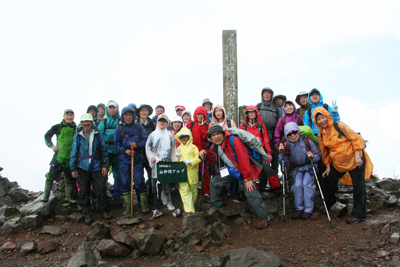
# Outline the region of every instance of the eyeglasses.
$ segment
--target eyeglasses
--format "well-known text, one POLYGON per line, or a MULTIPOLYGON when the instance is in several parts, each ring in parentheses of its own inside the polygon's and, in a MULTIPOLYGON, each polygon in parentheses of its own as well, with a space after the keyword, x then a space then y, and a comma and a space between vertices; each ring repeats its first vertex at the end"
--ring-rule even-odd
POLYGON ((289 137, 293 135, 297 135, 298 133, 298 131, 293 131, 289 133, 288 132, 287 137, 289 137))

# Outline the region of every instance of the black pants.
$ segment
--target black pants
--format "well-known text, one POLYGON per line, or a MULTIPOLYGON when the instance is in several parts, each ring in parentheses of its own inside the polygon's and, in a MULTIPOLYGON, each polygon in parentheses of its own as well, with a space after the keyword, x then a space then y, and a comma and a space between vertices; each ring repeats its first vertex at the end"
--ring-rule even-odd
POLYGON ((76 180, 72 177, 70 168, 69 164, 62 164, 58 162, 56 158, 53 158, 50 164, 50 167, 49 172, 45 175, 47 179, 55 181, 59 181, 61 174, 64 173, 64 178, 67 184, 76 184, 76 180))
POLYGON ((96 171, 92 177, 92 173, 79 168, 78 171, 78 177, 81 188, 78 194, 78 204, 82 209, 84 213, 89 212, 91 209, 90 199, 89 197, 92 184, 93 186, 93 192, 96 196, 100 209, 101 213, 109 212, 109 207, 107 202, 106 187, 106 179, 100 171, 96 171))
MULTIPOLYGON (((364 175, 365 171, 365 158, 363 155, 363 164, 361 168, 357 167, 353 170, 349 172, 352 180, 353 186, 353 202, 354 206, 351 216, 362 219, 366 219, 366 198, 365 179, 364 175)), ((330 209, 334 205, 336 201, 335 192, 335 185, 337 185, 339 179, 345 174, 338 171, 332 165, 330 171, 329 176, 325 177, 321 179, 321 188, 323 192, 327 207, 330 209)))
POLYGON ((273 139, 270 139, 270 145, 273 152, 272 155, 271 167, 275 173, 276 174, 278 173, 279 169, 279 152, 275 147, 274 142, 273 144, 273 139))

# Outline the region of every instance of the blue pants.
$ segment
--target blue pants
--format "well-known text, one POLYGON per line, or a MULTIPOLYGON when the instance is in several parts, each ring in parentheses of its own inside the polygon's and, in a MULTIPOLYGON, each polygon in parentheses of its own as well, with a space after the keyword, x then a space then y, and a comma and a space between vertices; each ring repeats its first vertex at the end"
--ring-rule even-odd
MULTIPOLYGON (((129 161, 129 162, 125 160, 120 162, 120 166, 119 167, 121 187, 122 192, 130 192, 131 190, 131 161, 129 161)), ((147 186, 145 182, 144 175, 144 161, 140 160, 134 162, 134 185, 137 190, 141 193, 146 193, 147 191, 147 186)))
POLYGON ((296 211, 304 210, 304 212, 311 213, 313 212, 314 204, 315 192, 315 188, 313 187, 314 177, 309 171, 297 171, 297 168, 292 171, 293 176, 295 173, 296 175, 294 179, 294 183, 291 189, 294 194, 294 203, 296 211))

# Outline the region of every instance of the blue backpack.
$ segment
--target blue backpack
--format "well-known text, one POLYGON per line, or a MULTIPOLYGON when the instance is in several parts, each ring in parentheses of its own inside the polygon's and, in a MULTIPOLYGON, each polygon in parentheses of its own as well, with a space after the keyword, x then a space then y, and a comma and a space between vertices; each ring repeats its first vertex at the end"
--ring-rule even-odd
MULTIPOLYGON (((260 156, 256 151, 252 149, 247 145, 243 142, 246 147, 248 151, 248 156, 254 159, 258 162, 262 161, 260 156)), ((230 138, 230 143, 232 148, 233 148, 234 154, 234 158, 235 162, 237 158, 236 156, 236 152, 235 148, 234 141, 233 141, 235 137, 240 139, 240 138, 234 135, 231 135, 230 138)))

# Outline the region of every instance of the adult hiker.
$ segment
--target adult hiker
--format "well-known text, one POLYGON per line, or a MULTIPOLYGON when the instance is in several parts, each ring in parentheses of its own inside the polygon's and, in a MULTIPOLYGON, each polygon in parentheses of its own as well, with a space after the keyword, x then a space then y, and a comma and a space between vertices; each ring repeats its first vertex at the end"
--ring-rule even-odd
POLYGON ((176 105, 175 107, 176 115, 178 116, 182 116, 182 112, 187 109, 182 105, 176 105))
MULTIPOLYGON (((288 122, 284 127, 285 136, 287 140, 284 144, 280 142, 279 149, 285 152, 283 155, 285 165, 290 165, 292 174, 294 178, 294 183, 291 188, 291 190, 294 194, 294 201, 295 211, 291 219, 300 219, 307 220, 311 217, 314 208, 315 188, 313 187, 314 179, 313 166, 312 166, 309 158, 314 158, 314 167, 317 168, 316 162, 320 160, 321 156, 321 153, 317 146, 311 141, 300 135, 300 127, 294 122, 288 122)), ((282 153, 279 157, 281 162, 282 153)))
POLYGON ((188 110, 184 110, 182 113, 182 115, 183 127, 186 127, 187 129, 187 124, 192 121, 192 117, 191 119, 192 116, 190 111, 188 110))
POLYGON ((211 112, 211 121, 210 125, 215 125, 217 124, 221 125, 224 130, 228 128, 234 127, 237 128, 235 122, 231 119, 227 118, 225 109, 222 105, 218 104, 215 106, 214 106, 211 112))
POLYGON ((108 156, 108 164, 107 169, 109 170, 111 165, 114 180, 113 189, 113 200, 115 205, 117 206, 121 205, 121 195, 122 193, 121 188, 121 184, 119 174, 119 165, 118 152, 114 145, 114 134, 117 127, 120 119, 119 108, 118 104, 113 100, 109 100, 106 106, 106 115, 98 126, 99 130, 103 135, 106 145, 108 156))
POLYGON ((362 137, 345 124, 340 122, 334 122, 329 112, 324 107, 316 107, 313 113, 313 121, 320 131, 318 144, 322 154, 322 160, 326 167, 326 169, 321 180, 321 186, 328 210, 332 207, 336 201, 335 192, 334 188, 338 181, 348 185, 353 185, 353 209, 351 215, 346 221, 349 224, 354 224, 367 220, 366 211, 366 197, 365 180, 370 178, 373 169, 373 165, 368 155, 365 150, 365 143, 362 137))
MULTIPOLYGON (((250 105, 245 110, 245 120, 241 124, 239 128, 251 133, 258 139, 261 141, 261 144, 267 154, 269 160, 269 164, 272 160, 272 154, 273 152, 271 148, 266 126, 263 123, 256 106, 250 105)), ((270 165, 265 164, 264 168, 265 174, 259 178, 260 188, 264 188, 268 180, 270 187, 272 190, 280 188, 280 182, 275 172, 271 170, 270 165)))
POLYGON ((316 107, 322 107, 326 109, 330 114, 334 122, 335 121, 340 121, 340 116, 338 112, 338 107, 335 103, 333 107, 331 107, 327 104, 323 102, 323 98, 322 95, 318 89, 314 88, 309 93, 308 97, 308 101, 311 106, 312 107, 306 111, 303 117, 303 121, 304 125, 311 127, 313 131, 316 136, 320 133, 319 132, 318 126, 315 125, 313 119, 313 115, 312 115, 316 107))
MULTIPOLYGON (((176 183, 159 183, 157 178, 158 176, 156 162, 176 162, 176 147, 174 135, 168 131, 167 126, 169 120, 167 114, 163 114, 158 117, 156 130, 149 135, 146 144, 146 155, 152 169, 152 188, 154 196, 154 204, 155 210, 153 210, 153 219, 163 215, 161 208, 161 192, 163 191, 167 194, 171 194, 173 205, 179 207, 178 202, 179 194, 176 183)), ((181 210, 178 208, 173 212, 173 216, 178 217, 181 215, 181 210)))
POLYGON ((135 115, 132 107, 127 106, 122 109, 120 125, 116 129, 114 135, 114 144, 119 154, 119 170, 121 185, 121 189, 125 205, 124 215, 130 214, 131 210, 131 172, 134 171, 134 187, 138 197, 140 194, 140 202, 143 214, 149 212, 147 197, 147 186, 144 177, 144 163, 146 162, 144 150, 147 139, 147 134, 143 126, 135 121, 135 115), (131 167, 131 162, 133 157, 134 159, 134 167, 132 171, 131 167))
POLYGON ((198 173, 199 165, 201 161, 198 156, 199 156, 199 152, 197 147, 193 143, 192 133, 186 128, 182 128, 175 136, 176 140, 181 144, 177 149, 177 157, 179 162, 185 163, 187 167, 187 171, 188 181, 179 183, 179 190, 183 204, 185 213, 187 216, 192 214, 196 211, 194 206, 197 196, 198 192, 197 185, 199 181, 198 173))
POLYGON ((213 108, 213 103, 209 100, 211 99, 206 98, 202 100, 202 105, 207 111, 207 118, 206 122, 209 123, 211 123, 213 108))
POLYGON ((276 149, 278 149, 280 143, 284 142, 286 140, 284 134, 284 128, 287 123, 292 122, 296 123, 299 126, 303 126, 303 118, 297 114, 297 111, 295 105, 292 101, 286 101, 283 106, 284 108, 284 116, 279 119, 275 129, 274 138, 274 144, 276 149))
POLYGON ((165 109, 164 106, 160 105, 157 105, 155 109, 155 113, 157 113, 151 118, 155 121, 157 121, 158 116, 160 116, 160 115, 165 113, 165 109))
MULTIPOLYGON (((173 116, 172 119, 171 123, 172 129, 169 130, 174 136, 182 129, 183 125, 183 121, 181 117, 179 116, 173 116)), ((176 146, 177 148, 180 144, 180 143, 177 139, 176 141, 176 146)))
POLYGON ((287 99, 285 95, 282 95, 280 94, 273 97, 273 101, 281 110, 283 114, 284 111, 284 105, 283 107, 284 101, 285 103, 287 99))
POLYGON ((266 227, 268 223, 268 212, 265 204, 256 186, 256 182, 261 172, 259 168, 251 162, 248 155, 248 151, 244 143, 239 138, 235 137, 233 141, 235 148, 235 153, 231 145, 230 138, 231 133, 228 131, 224 131, 220 125, 214 125, 210 127, 207 135, 211 140, 213 144, 209 151, 205 150, 200 150, 200 157, 211 164, 216 164, 215 168, 218 173, 214 175, 210 182, 211 204, 212 208, 217 209, 223 207, 224 205, 222 198, 224 187, 229 183, 237 181, 237 178, 232 178, 232 172, 240 172, 245 185, 245 195, 249 204, 258 218, 258 223, 256 224, 256 228, 261 229, 266 227))
POLYGON ((64 178, 66 183, 65 188, 65 192, 66 200, 72 203, 78 202, 72 198, 72 194, 76 186, 76 180, 71 176, 70 165, 70 158, 73 140, 76 128, 76 125, 74 121, 74 111, 71 109, 65 109, 61 123, 53 125, 46 133, 44 137, 46 146, 48 146, 54 152, 53 157, 50 163, 50 167, 49 172, 45 174, 46 179, 45 182, 45 186, 42 202, 47 202, 50 195, 53 184, 54 181, 58 181, 62 173, 64 173, 64 178), (56 134, 57 142, 55 146, 52 141, 52 137, 56 134))
MULTIPOLYGON (((187 128, 191 130, 193 138, 193 143, 199 150, 199 151, 203 150, 207 150, 208 146, 207 132, 210 124, 206 123, 207 113, 206 109, 202 105, 196 108, 194 113, 194 117, 193 121, 188 123, 187 128)), ((203 182, 202 186, 203 190, 203 195, 209 196, 210 192, 209 183, 209 169, 206 165, 203 169, 204 162, 201 162, 199 168, 199 176, 203 176, 203 182)))
POLYGON ((106 108, 104 104, 102 103, 100 103, 97 105, 98 109, 97 124, 98 126, 103 119, 105 115, 105 110, 106 108))
POLYGON ((131 106, 135 113, 137 108, 137 107, 135 103, 129 103, 128 105, 130 108, 131 106))
POLYGON ((108 173, 107 154, 106 145, 103 136, 95 124, 94 124, 92 115, 86 113, 81 116, 81 125, 77 128, 77 132, 74 137, 73 142, 70 160, 70 167, 72 175, 75 179, 79 179, 80 190, 78 193, 78 205, 82 208, 85 218, 85 224, 89 226, 93 221, 91 214, 91 206, 89 197, 91 189, 91 184, 93 187, 93 192, 96 196, 97 201, 103 218, 107 220, 111 219, 109 208, 107 201, 106 184, 106 178, 108 173))
POLYGON ((301 108, 297 109, 297 114, 302 117, 304 117, 305 112, 312 107, 309 102, 308 104, 308 93, 305 91, 301 91, 296 97, 295 101, 300 107, 301 108))
POLYGON ((94 123, 97 125, 97 121, 98 107, 94 105, 90 105, 87 109, 86 113, 88 113, 92 115, 94 123))
MULTIPOLYGON (((272 100, 274 93, 272 89, 268 87, 264 87, 261 92, 261 103, 258 103, 256 106, 259 112, 259 115, 262 119, 267 129, 268 136, 271 143, 274 139, 274 135, 276 126, 279 119, 283 114, 281 110, 272 100)), ((278 173, 278 159, 279 153, 275 146, 271 144, 272 154, 272 159, 271 166, 275 173, 278 173)))

